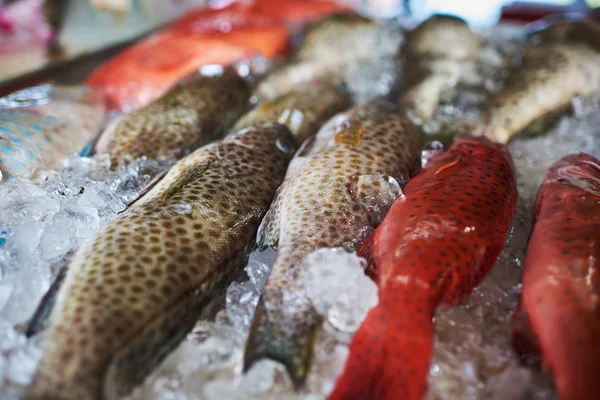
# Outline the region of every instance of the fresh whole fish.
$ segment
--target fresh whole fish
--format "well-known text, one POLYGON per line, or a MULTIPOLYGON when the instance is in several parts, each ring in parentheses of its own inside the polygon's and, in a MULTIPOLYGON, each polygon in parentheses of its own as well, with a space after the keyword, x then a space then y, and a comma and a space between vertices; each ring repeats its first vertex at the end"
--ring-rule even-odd
POLYGON ((222 134, 239 114, 246 108, 250 93, 247 83, 232 69, 225 69, 223 74, 214 76, 202 76, 173 89, 153 103, 138 111, 123 116, 112 123, 102 135, 96 146, 96 153, 109 153, 113 166, 123 162, 130 162, 142 156, 161 162, 174 161, 222 134))
POLYGON ((86 83, 106 94, 112 107, 128 112, 138 110, 160 97, 180 80, 193 73, 201 67, 214 64, 225 65, 260 54, 269 57, 281 54, 288 48, 289 32, 283 22, 262 18, 253 21, 246 19, 244 7, 234 4, 218 11, 210 9, 184 16, 180 22, 176 22, 121 52, 101 66, 88 77, 86 83))
POLYGON ((393 177, 406 179, 418 162, 420 135, 411 122, 394 107, 382 100, 377 99, 338 115, 321 128, 318 134, 305 143, 291 163, 283 183, 261 226, 257 239, 260 247, 278 246, 277 257, 257 307, 245 351, 244 369, 248 370, 257 361, 266 358, 281 362, 287 369, 296 387, 302 386, 308 374, 311 362, 313 342, 319 320, 304 294, 298 280, 304 256, 318 249, 328 247, 342 247, 353 250, 380 221, 400 190, 399 184, 393 177))
POLYGON ((255 92, 260 99, 265 100, 281 96, 313 80, 326 77, 330 80, 339 82, 343 81, 343 71, 347 64, 356 62, 361 59, 372 58, 376 56, 376 50, 375 42, 379 27, 371 20, 353 13, 345 12, 326 17, 315 23, 308 28, 300 44, 291 57, 289 63, 269 75, 259 83, 255 92))
POLYGON ((549 169, 539 190, 535 210, 533 231, 529 241, 525 261, 520 304, 513 321, 513 343, 519 352, 540 357, 543 367, 553 375, 556 389, 561 400, 590 400, 600 398, 600 381, 597 376, 600 369, 600 161, 586 154, 579 154, 565 157, 549 169))
POLYGON ((161 182, 129 209, 88 239, 74 255, 58 294, 46 333, 41 362, 26 399, 112 399, 126 394, 148 374, 191 329, 203 308, 219 290, 227 286, 243 262, 244 255, 253 242, 258 227, 283 177, 293 152, 294 140, 288 129, 278 123, 232 132, 222 141, 205 146, 175 164, 161 182))
POLYGON ((508 142, 513 136, 536 123, 542 123, 565 110, 576 96, 590 95, 600 90, 600 52, 582 40, 567 41, 554 38, 558 41, 544 40, 539 44, 532 44, 527 49, 521 64, 510 73, 502 90, 491 96, 484 108, 483 126, 481 132, 494 140, 504 143, 508 142))
POLYGON ((427 121, 433 116, 438 107, 442 95, 451 90, 459 83, 463 74, 479 56, 481 52, 481 42, 478 36, 471 31, 465 21, 456 17, 444 15, 434 15, 408 33, 401 52, 404 68, 404 73, 401 86, 400 104, 404 106, 413 120, 420 123, 427 121))
POLYGON ((548 24, 541 21, 543 28, 535 28, 540 24, 533 23, 526 27, 530 41, 541 43, 546 42, 581 43, 589 45, 600 51, 600 44, 598 40, 600 36, 600 26, 596 23, 583 19, 577 19, 575 20, 563 20, 548 24))
POLYGON ((30 178, 37 177, 42 170, 59 170, 70 155, 84 151, 86 147, 98 134, 104 123, 105 109, 103 97, 86 87, 41 85, 16 92, 0 99, 0 180, 5 181, 14 177, 30 178))
POLYGON ((287 0, 283 2, 275 0, 259 0, 251 2, 234 2, 224 7, 192 10, 178 20, 154 34, 130 47, 101 66, 88 78, 87 83, 107 94, 111 106, 128 112, 141 108, 162 95, 179 80, 204 66, 217 64, 223 66, 258 56, 275 59, 285 56, 289 48, 291 35, 289 24, 301 26, 321 16, 330 14, 347 8, 336 2, 326 1, 287 0))
POLYGON ((308 137, 314 135, 323 124, 334 115, 345 110, 351 106, 351 98, 349 93, 344 87, 323 80, 310 83, 287 94, 262 104, 242 117, 236 124, 234 129, 239 129, 250 126, 258 126, 265 123, 280 123, 288 127, 297 139, 298 143, 302 143, 308 137))
POLYGON ((433 158, 408 182, 403 195, 396 200, 381 224, 359 249, 358 255, 366 257, 369 262, 369 274, 373 276, 379 288, 379 304, 370 311, 353 338, 344 370, 329 398, 333 400, 394 400, 400 398, 407 400, 419 400, 424 396, 434 336, 433 316, 438 305, 454 305, 466 298, 493 265, 502 247, 517 200, 517 189, 511 160, 506 148, 483 138, 458 138, 446 152, 433 158))

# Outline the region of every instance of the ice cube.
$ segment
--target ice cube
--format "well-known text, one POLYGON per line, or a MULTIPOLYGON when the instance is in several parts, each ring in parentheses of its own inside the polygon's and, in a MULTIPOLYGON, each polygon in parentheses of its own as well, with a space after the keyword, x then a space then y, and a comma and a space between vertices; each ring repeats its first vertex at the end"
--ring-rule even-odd
POLYGON ((342 249, 322 249, 308 255, 303 261, 304 283, 309 298, 316 311, 325 317, 329 323, 339 330, 346 332, 352 332, 356 330, 366 315, 369 309, 376 305, 378 300, 377 293, 377 288, 374 282, 364 274, 366 262, 352 253, 349 253, 342 249))

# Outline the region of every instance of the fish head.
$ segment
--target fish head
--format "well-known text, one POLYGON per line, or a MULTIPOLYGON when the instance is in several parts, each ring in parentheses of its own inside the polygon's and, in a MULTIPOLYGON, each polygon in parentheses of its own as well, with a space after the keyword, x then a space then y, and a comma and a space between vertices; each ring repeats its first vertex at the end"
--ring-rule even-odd
POLYGON ((278 123, 269 123, 256 127, 251 127, 232 132, 228 137, 229 140, 239 145, 252 150, 262 152, 269 152, 276 151, 282 153, 291 159, 296 149, 296 144, 294 136, 286 126, 278 123))
POLYGON ((600 161, 597 159, 585 153, 579 153, 566 156, 550 168, 546 173, 543 184, 554 182, 558 182, 573 186, 584 190, 587 192, 600 196, 600 161))

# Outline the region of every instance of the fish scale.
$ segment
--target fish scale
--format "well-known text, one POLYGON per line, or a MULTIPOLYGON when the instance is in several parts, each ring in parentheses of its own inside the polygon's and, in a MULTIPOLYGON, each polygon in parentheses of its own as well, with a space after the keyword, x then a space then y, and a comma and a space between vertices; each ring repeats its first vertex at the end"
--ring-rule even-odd
POLYGON ((283 183, 270 209, 261 225, 257 239, 260 247, 278 245, 276 259, 257 307, 246 346, 244 366, 246 371, 260 359, 269 358, 284 364, 297 388, 302 386, 309 372, 315 336, 319 319, 302 290, 300 279, 303 258, 310 253, 323 247, 343 247, 352 251, 379 222, 400 190, 398 183, 390 177, 401 175, 406 178, 417 164, 420 147, 419 133, 406 117, 385 101, 377 99, 338 115, 324 125, 316 136, 305 143, 291 163, 283 183))
POLYGON ((178 159, 225 132, 229 125, 247 106, 250 90, 246 82, 232 69, 226 69, 223 74, 215 76, 202 76, 173 89, 151 104, 130 114, 122 116, 109 125, 96 145, 96 153, 109 153, 113 167, 122 162, 130 162, 142 156, 161 162, 170 162, 178 159))
POLYGON ((331 395, 330 400, 397 400, 399 392, 405 400, 420 400, 425 392, 434 335, 433 318, 436 307, 441 304, 452 306, 465 299, 492 266, 501 250, 517 200, 516 184, 511 159, 505 148, 486 139, 465 137, 457 139, 446 152, 436 156, 408 182, 401 197, 396 200, 381 224, 359 249, 358 255, 366 257, 369 262, 369 273, 378 285, 379 304, 370 311, 353 338, 350 348, 350 355, 331 395))
POLYGON ((57 170, 61 168, 65 160, 74 153, 82 152, 88 144, 99 132, 104 122, 105 112, 103 97, 94 91, 82 86, 63 86, 41 85, 15 92, 0 99, 0 180, 6 181, 14 177, 35 178, 44 170, 57 170))
POLYGON ((574 399, 583 400, 600 398, 600 383, 598 376, 600 365, 600 161, 586 154, 566 156, 548 170, 537 195, 534 226, 525 258, 520 303, 513 320, 513 343, 519 352, 526 355, 540 357, 543 365, 553 376, 560 399, 567 400, 574 399))
POLYGON ((294 147, 294 140, 288 129, 277 123, 257 128, 250 128, 231 133, 222 141, 203 147, 182 160, 171 168, 165 178, 133 206, 84 242, 71 261, 51 314, 39 367, 27 399, 97 399, 118 397, 128 393, 184 336, 192 327, 205 304, 213 298, 215 291, 227 286, 239 268, 260 223, 284 175, 294 147))

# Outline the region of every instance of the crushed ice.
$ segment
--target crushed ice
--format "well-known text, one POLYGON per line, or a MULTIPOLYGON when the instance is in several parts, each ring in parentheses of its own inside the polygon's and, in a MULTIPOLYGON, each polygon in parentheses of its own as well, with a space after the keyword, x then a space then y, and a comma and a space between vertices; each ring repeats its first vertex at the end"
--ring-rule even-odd
POLYGON ((57 272, 52 266, 78 247, 86 238, 125 209, 127 203, 163 166, 145 159, 137 160, 126 167, 122 166, 115 171, 110 171, 108 158, 95 159, 73 156, 61 172, 52 172, 45 180, 35 181, 16 178, 0 186, 0 399, 19 399, 19 392, 31 379, 39 354, 39 338, 27 341, 22 331, 57 272))

